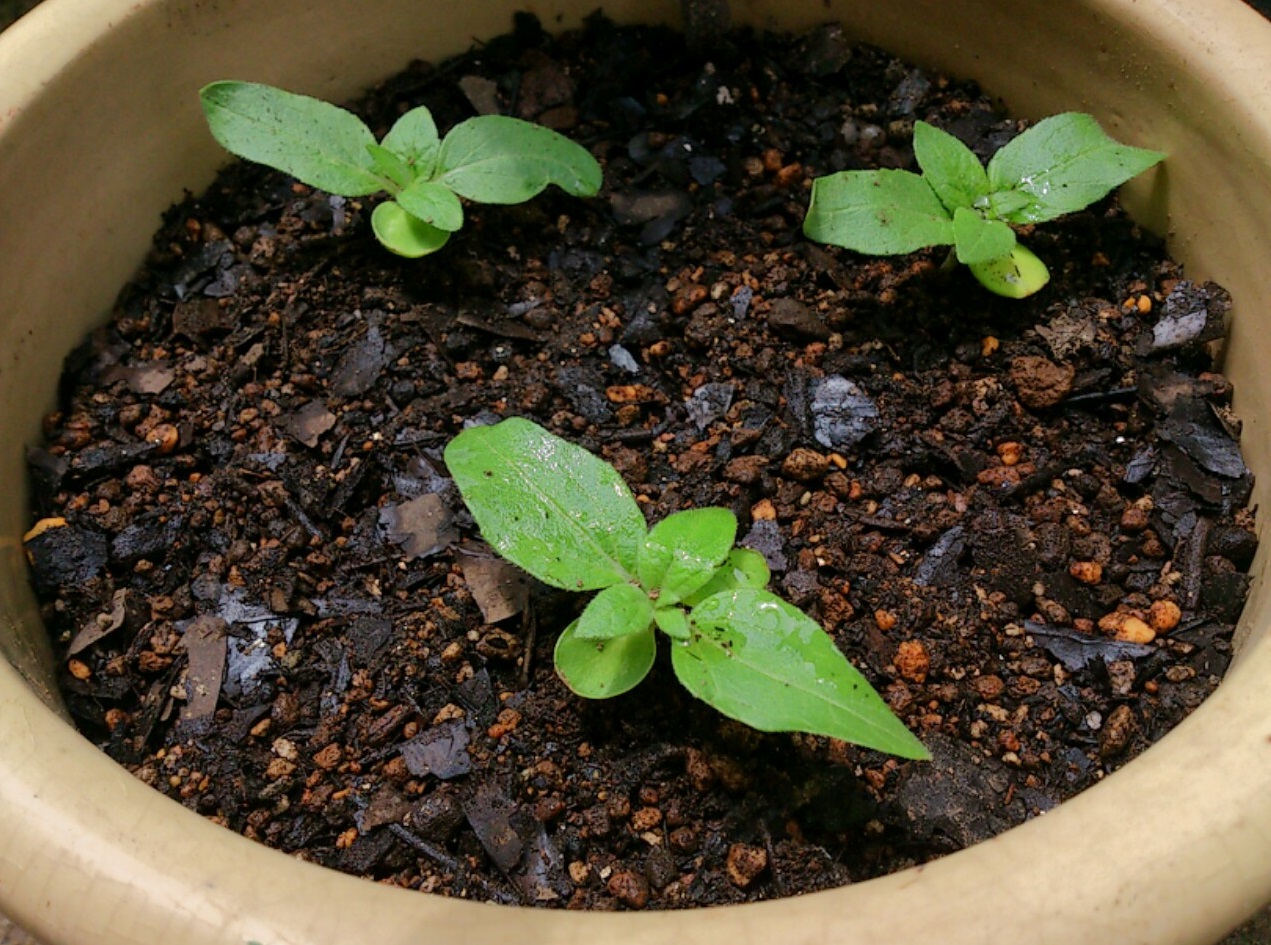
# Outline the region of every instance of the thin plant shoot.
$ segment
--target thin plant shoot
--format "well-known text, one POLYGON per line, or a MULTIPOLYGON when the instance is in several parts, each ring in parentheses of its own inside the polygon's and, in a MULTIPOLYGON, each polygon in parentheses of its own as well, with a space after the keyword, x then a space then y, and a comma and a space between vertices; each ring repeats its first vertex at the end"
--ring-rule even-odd
POLYGON ((976 279, 993 293, 1019 299, 1040 291, 1050 277, 1040 258, 1018 243, 1012 225, 1038 224, 1083 209, 1165 158, 1163 153, 1120 144, 1108 136, 1090 114, 1064 113, 1041 120, 996 152, 985 168, 975 154, 953 135, 920 120, 914 124, 913 147, 922 175, 903 170, 845 171, 815 179, 803 232, 814 240, 873 255, 907 254, 930 246, 951 245, 957 261, 967 265, 976 279))
POLYGON ((815 621, 765 588, 771 574, 762 555, 735 545, 737 521, 731 510, 711 507, 677 512, 649 527, 628 486, 610 463, 524 419, 510 418, 493 425, 467 428, 447 445, 444 459, 483 536, 499 553, 546 584, 566 590, 598 592, 560 636, 555 648, 556 671, 575 694, 596 699, 617 696, 640 684, 654 664, 658 631, 670 638, 672 668, 688 691, 726 715, 762 731, 798 731, 833 737, 907 758, 928 759, 929 754, 815 621))
POLYGON ((420 106, 403 114, 380 142, 360 117, 329 103, 262 84, 220 80, 201 89, 200 100, 213 138, 234 155, 280 170, 317 189, 351 198, 387 192, 390 198, 376 205, 370 222, 377 238, 388 250, 413 259, 439 250, 464 223, 462 198, 479 203, 510 204, 526 202, 552 183, 574 196, 595 196, 602 183, 602 170, 592 155, 581 145, 545 127, 506 116, 480 115, 457 124, 442 138, 427 107, 420 106))

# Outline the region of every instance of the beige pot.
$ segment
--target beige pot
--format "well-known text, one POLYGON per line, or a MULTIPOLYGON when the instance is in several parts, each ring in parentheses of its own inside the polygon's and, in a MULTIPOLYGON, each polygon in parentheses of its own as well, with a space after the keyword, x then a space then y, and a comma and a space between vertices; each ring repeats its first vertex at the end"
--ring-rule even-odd
MULTIPOLYGON (((186 188, 200 189, 223 157, 204 130, 194 92, 212 78, 251 78, 341 99, 418 57, 437 57, 506 28, 517 0, 50 0, 0 38, 0 477, 0 692, 0 908, 51 945, 205 945, 211 943, 414 945, 418 942, 790 943, 1207 943, 1271 898, 1271 603, 1264 582, 1268 554, 1258 555, 1254 593, 1239 633, 1240 657, 1219 691, 1187 723, 1102 785, 1024 827, 923 868, 796 900, 691 913, 582 915, 478 905, 390 889, 304 864, 230 834, 138 783, 77 735, 52 706, 50 660, 26 580, 20 537, 25 527, 23 446, 35 439, 65 352, 98 320, 142 257, 162 210, 186 188)), ((1227 369, 1236 383, 1249 463, 1260 476, 1254 500, 1266 508, 1271 473, 1271 216, 1271 28, 1236 0, 968 0, 964 1, 734 0, 736 18, 795 27, 840 18, 852 33, 929 65, 978 79, 1021 114, 1091 110, 1120 138, 1169 151, 1168 163, 1130 194, 1141 219, 1168 231, 1191 276, 1219 279, 1237 300, 1227 369)), ((618 0, 605 6, 616 19, 675 19, 674 0, 618 0)), ((574 24, 597 0, 538 0, 529 4, 549 26, 574 24)))

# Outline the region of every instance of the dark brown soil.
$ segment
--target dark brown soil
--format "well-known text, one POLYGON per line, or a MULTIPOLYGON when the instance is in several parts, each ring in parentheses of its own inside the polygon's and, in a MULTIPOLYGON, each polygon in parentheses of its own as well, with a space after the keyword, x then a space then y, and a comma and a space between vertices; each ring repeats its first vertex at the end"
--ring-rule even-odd
POLYGON ((1255 543, 1226 379, 1210 371, 1227 301, 1221 288, 1195 285, 1110 201, 1025 236, 1055 277, 1042 293, 1021 303, 994 298, 936 253, 877 260, 808 244, 799 231, 811 177, 850 166, 912 167, 910 132, 917 117, 954 131, 985 157, 1020 130, 973 87, 921 72, 823 29, 800 38, 734 34, 704 65, 667 32, 592 22, 585 32, 551 41, 526 17, 512 34, 441 67, 416 66, 361 105, 379 134, 402 109, 426 102, 443 128, 485 106, 542 121, 586 143, 605 164, 606 190, 591 202, 552 192, 524 207, 468 208, 469 224, 440 255, 412 263, 387 255, 369 234, 369 203, 332 199, 258 168, 237 166, 169 214, 147 269, 122 293, 113 320, 69 359, 60 409, 31 460, 38 526, 26 542, 51 632, 64 659, 66 700, 87 734, 141 779, 228 828, 330 867, 441 894, 587 908, 668 908, 775 897, 865 879, 963 848, 1046 810, 1113 771, 1196 708, 1223 673, 1255 543), (574 698, 552 673, 553 638, 585 601, 519 580, 482 546, 439 457, 464 423, 526 415, 614 462, 654 520, 685 506, 728 505, 774 568, 774 589, 816 617, 936 755, 933 763, 907 763, 819 737, 756 734, 686 696, 663 661, 632 694, 601 703, 574 698))

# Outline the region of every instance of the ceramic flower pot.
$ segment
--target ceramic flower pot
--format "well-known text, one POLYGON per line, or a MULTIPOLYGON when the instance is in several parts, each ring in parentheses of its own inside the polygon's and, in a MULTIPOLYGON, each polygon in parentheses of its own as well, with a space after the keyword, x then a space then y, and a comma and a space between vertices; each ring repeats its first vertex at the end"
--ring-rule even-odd
MULTIPOLYGON (((51 945, 202 945, 256 941, 266 945, 549 942, 930 943, 1210 943, 1271 897, 1271 597, 1265 589, 1266 553, 1256 559, 1254 591, 1237 635, 1238 657, 1218 692, 1186 723, 1101 785, 1026 826, 927 866, 835 891, 753 906, 659 914, 580 914, 486 906, 387 888, 302 863, 231 834, 143 786, 75 733, 58 710, 49 653, 26 577, 21 538, 26 523, 23 455, 53 399, 62 356, 99 319, 146 250, 161 211, 183 191, 203 188, 224 156, 206 132, 194 92, 210 79, 239 76, 342 100, 418 57, 437 58, 506 28, 518 0, 444 3, 433 0, 219 0, 51 0, 0 38, 0 477, 0 791, 0 908, 51 945)), ((1127 201, 1143 222, 1166 233, 1192 276, 1223 282, 1236 301, 1226 370, 1235 382, 1248 463, 1260 476, 1253 502, 1266 508, 1271 474, 1271 331, 1271 27, 1235 0, 974 0, 950 5, 904 0, 881 4, 828 0, 734 0, 735 19, 796 28, 836 18, 853 34, 924 64, 977 79, 1021 115, 1090 110, 1120 139, 1168 151, 1165 169, 1129 190, 1127 201)), ((615 0, 604 7, 615 20, 672 20, 679 11, 672 1, 615 0)), ((551 28, 575 24, 595 0, 539 0, 534 10, 551 28)))

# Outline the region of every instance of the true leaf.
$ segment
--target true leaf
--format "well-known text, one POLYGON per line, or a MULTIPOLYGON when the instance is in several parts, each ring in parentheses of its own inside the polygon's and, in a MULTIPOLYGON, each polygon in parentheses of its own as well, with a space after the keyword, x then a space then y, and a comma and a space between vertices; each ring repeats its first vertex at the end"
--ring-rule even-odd
POLYGON ((386 248, 403 257, 418 258, 441 249, 450 238, 450 232, 435 227, 408 213, 396 201, 386 200, 375 207, 371 218, 372 228, 377 238, 386 248))
POLYGON ((673 604, 692 594, 708 582, 733 548, 737 529, 737 519, 727 508, 712 507, 682 511, 668 516, 652 527, 641 547, 637 564, 639 580, 644 587, 658 591, 659 605, 673 604))
POLYGON ((647 593, 640 588, 630 584, 617 584, 603 589, 590 601, 579 618, 574 633, 580 640, 603 640, 621 636, 647 629, 654 622, 654 609, 647 593))
POLYGON ((1005 217, 1009 222, 1021 223, 1040 222, 1079 210, 1102 198, 1112 190, 1165 158, 1163 153, 1120 144, 1106 134, 1092 116, 1080 113, 1064 113, 1043 120, 1021 134, 998 151, 989 162, 988 172, 991 189, 995 191, 1015 190, 1028 196, 1029 202, 1022 208, 1005 217))
POLYGON ((956 256, 959 262, 967 265, 982 263, 1009 255, 1016 242, 1014 231, 1006 224, 998 220, 987 220, 978 212, 960 206, 954 213, 953 226, 956 256))
POLYGON ((463 197, 483 203, 504 204, 520 203, 538 194, 549 184, 555 184, 574 196, 595 196, 603 182, 601 169, 590 153, 580 145, 545 127, 505 116, 489 115, 468 119, 450 130, 440 148, 437 180, 463 197))
POLYGON ((734 548, 723 565, 718 568, 708 583, 684 599, 686 604, 694 605, 714 594, 741 588, 764 588, 769 582, 771 575, 765 558, 758 552, 748 548, 734 548))
POLYGON ((199 94, 212 136, 224 147, 237 156, 278 169, 315 188, 346 196, 363 196, 386 189, 367 147, 376 143, 371 131, 357 116, 327 102, 264 85, 249 82, 223 81, 206 85, 199 94))
POLYGON ((383 146, 396 154, 411 167, 414 176, 428 179, 433 176, 440 146, 440 138, 431 112, 423 105, 405 113, 397 120, 381 142, 383 146))
POLYGON ((917 121, 914 128, 913 143, 915 156, 926 180, 950 214, 960 207, 969 208, 990 190, 987 174, 978 157, 955 136, 923 121, 917 121))
POLYGON ((549 585, 570 590, 587 590, 635 580, 637 552, 646 534, 646 522, 630 491, 616 470, 598 457, 522 418, 510 418, 492 426, 472 427, 461 432, 446 446, 445 461, 484 537, 500 554, 549 585))
POLYGON ((888 255, 909 253, 929 246, 950 244, 954 241, 951 215, 926 180, 912 172, 896 170, 842 172, 815 179, 810 204, 803 226, 805 235, 811 239, 870 254, 888 255))
POLYGON ((454 192, 439 184, 421 178, 414 180, 394 198, 409 213, 442 230, 449 232, 457 231, 463 226, 464 212, 461 202, 454 192))
POLYGON ((414 180, 413 172, 403 159, 393 152, 377 144, 367 144, 367 148, 380 174, 398 188, 403 189, 409 186, 414 180))
POLYGON ((896 717, 860 673, 841 654, 830 637, 805 614, 767 591, 740 589, 708 597, 691 612, 692 640, 672 645, 672 663, 677 676, 688 690, 726 715, 762 731, 800 731, 833 737, 907 758, 926 759, 930 754, 896 717))
POLYGON ((690 636, 688 614, 679 606, 657 607, 654 611, 654 620, 657 627, 673 639, 680 640, 688 640, 690 636))
POLYGON ((554 659, 557 672, 571 691, 586 698, 598 699, 611 697, 627 692, 641 682, 652 667, 656 653, 656 637, 651 625, 642 631, 602 641, 580 639, 576 633, 578 622, 574 621, 559 637, 555 646, 554 659))

